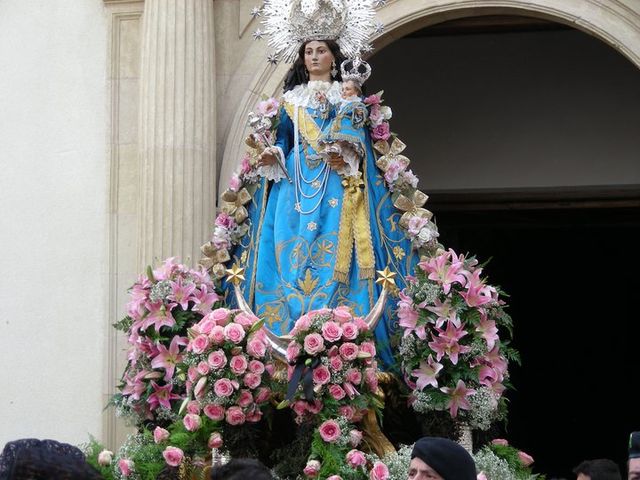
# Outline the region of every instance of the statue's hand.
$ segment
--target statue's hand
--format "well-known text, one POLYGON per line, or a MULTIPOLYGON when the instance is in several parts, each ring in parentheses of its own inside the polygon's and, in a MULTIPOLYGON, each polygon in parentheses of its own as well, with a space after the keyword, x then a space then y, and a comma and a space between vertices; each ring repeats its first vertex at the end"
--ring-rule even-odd
POLYGON ((336 153, 331 152, 329 157, 327 161, 330 167, 334 170, 338 170, 342 168, 346 165, 346 163, 343 158, 343 156, 337 153, 336 153))
POLYGON ((258 158, 258 166, 273 166, 276 162, 276 156, 279 152, 273 147, 265 148, 258 158))

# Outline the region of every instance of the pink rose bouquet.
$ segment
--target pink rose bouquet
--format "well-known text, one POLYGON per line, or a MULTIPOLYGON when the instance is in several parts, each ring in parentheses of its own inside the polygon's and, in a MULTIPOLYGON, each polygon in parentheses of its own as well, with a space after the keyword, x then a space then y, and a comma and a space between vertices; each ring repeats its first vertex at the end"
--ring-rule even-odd
POLYGON ((187 334, 188 329, 205 317, 219 304, 220 298, 209 275, 202 269, 190 269, 170 258, 159 268, 152 271, 150 267, 130 289, 130 300, 127 306, 128 315, 114 326, 125 333, 130 346, 127 356, 128 361, 119 387, 120 393, 113 398, 118 414, 131 417, 138 425, 150 419, 153 424, 159 420, 158 412, 174 410, 185 393, 185 383, 177 375, 177 365, 182 361, 188 341, 187 334))
MULTIPOLYGON (((209 313, 189 329, 189 339, 183 361, 187 369, 187 392, 192 400, 187 406, 187 413, 182 420, 187 431, 193 432, 206 425, 208 429, 219 430, 224 425, 238 426, 247 423, 258 423, 262 417, 262 407, 269 401, 271 393, 267 380, 268 371, 272 368, 268 355, 266 338, 261 328, 262 322, 257 318, 237 310, 219 308, 209 313)), ((209 440, 219 446, 222 442, 221 437, 209 440)))
POLYGON ((398 307, 398 315, 402 338, 398 354, 407 384, 413 391, 411 402, 413 409, 421 413, 442 410, 448 411, 450 416, 475 428, 485 430, 505 412, 503 394, 508 376, 508 360, 518 360, 517 352, 506 346, 499 334, 500 326, 508 333, 512 325, 511 319, 504 309, 506 304, 500 299, 499 290, 488 284, 482 274, 482 268, 474 258, 466 258, 449 249, 423 259, 416 267, 416 276, 409 279, 408 286, 401 292, 398 307))
POLYGON ((287 359, 289 363, 288 376, 289 382, 287 399, 296 414, 298 423, 310 418, 316 418, 320 410, 326 419, 347 412, 349 420, 358 420, 364 411, 372 406, 374 400, 373 395, 378 388, 376 375, 377 363, 375 359, 376 351, 372 333, 361 318, 355 318, 345 306, 334 309, 325 309, 309 312, 297 320, 291 333, 293 337, 287 349, 287 359), (311 388, 304 390, 305 378, 311 380, 307 384, 311 388))

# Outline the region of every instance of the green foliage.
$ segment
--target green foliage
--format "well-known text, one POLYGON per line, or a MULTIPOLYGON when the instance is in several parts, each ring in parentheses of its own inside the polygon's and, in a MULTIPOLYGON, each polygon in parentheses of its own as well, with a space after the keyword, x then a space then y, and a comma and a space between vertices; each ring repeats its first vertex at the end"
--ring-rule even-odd
POLYGON ((113 470, 111 466, 103 466, 99 464, 98 459, 99 454, 105 449, 103 445, 98 442, 95 438, 91 436, 89 442, 81 446, 86 458, 87 462, 99 472, 105 480, 114 480, 113 470))

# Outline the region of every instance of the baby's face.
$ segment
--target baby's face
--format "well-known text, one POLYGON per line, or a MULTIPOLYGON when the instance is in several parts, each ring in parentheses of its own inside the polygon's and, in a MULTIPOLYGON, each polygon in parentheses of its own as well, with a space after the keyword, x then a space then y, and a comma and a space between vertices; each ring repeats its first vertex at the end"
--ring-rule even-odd
POLYGON ((359 92, 356 86, 353 81, 349 81, 343 82, 342 89, 342 93, 341 95, 343 99, 346 99, 353 96, 357 96, 359 92))

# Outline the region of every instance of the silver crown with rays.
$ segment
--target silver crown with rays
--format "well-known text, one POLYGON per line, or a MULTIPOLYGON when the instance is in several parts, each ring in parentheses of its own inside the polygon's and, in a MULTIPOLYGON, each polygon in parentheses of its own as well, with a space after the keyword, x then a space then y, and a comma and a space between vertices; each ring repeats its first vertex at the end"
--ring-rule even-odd
POLYGON ((368 63, 357 56, 357 57, 343 61, 340 66, 342 81, 352 81, 361 87, 371 75, 371 67, 368 63))
POLYGON ((251 12, 254 17, 262 17, 263 32, 259 28, 253 35, 256 40, 266 36, 270 47, 274 50, 269 56, 269 61, 275 64, 279 59, 290 63, 296 59, 299 48, 305 43, 312 40, 333 40, 337 42, 343 55, 348 58, 355 57, 372 50, 369 40, 373 33, 380 31, 380 24, 374 23, 374 5, 379 5, 379 0, 264 0, 261 8, 255 7, 251 12))

